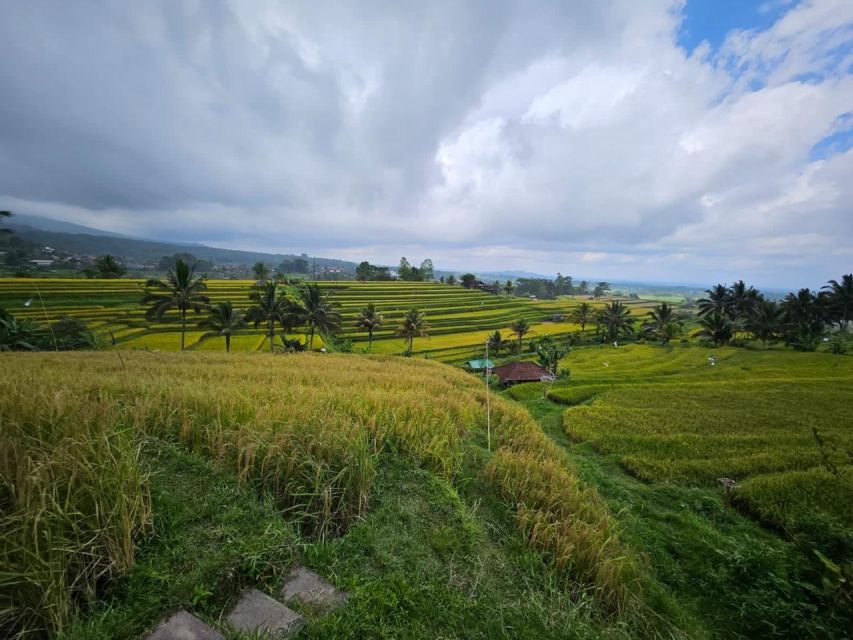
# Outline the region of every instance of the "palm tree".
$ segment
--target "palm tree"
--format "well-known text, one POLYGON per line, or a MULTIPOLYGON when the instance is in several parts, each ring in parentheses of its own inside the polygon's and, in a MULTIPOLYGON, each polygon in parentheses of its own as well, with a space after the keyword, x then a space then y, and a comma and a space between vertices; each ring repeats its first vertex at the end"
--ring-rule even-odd
POLYGON ((718 284, 711 289, 706 290, 708 296, 697 301, 700 316, 718 313, 728 315, 730 309, 731 301, 729 289, 724 285, 718 284))
POLYGON ((673 308, 668 303, 664 302, 652 309, 649 313, 649 320, 643 325, 643 331, 661 340, 661 344, 665 345, 680 332, 681 323, 676 317, 673 308))
POLYGON ((734 328, 728 316, 721 312, 714 312, 702 316, 699 321, 701 328, 700 334, 709 338, 717 345, 723 344, 729 341, 734 333, 734 328))
POLYGON ((230 352, 230 345, 232 333, 235 331, 246 327, 246 322, 242 310, 234 309, 231 301, 223 301, 211 307, 210 312, 208 317, 199 323, 199 327, 211 329, 212 330, 204 334, 203 338, 221 336, 225 336, 226 353, 230 352))
POLYGON ((415 336, 428 336, 430 328, 426 321, 426 317, 416 306, 407 311, 396 331, 396 335, 404 337, 408 340, 407 354, 411 354, 413 346, 413 340, 415 336))
POLYGON ((114 279, 122 277, 126 272, 126 268, 121 264, 111 255, 107 254, 97 258, 94 264, 94 268, 85 269, 84 272, 88 278, 114 279))
POLYGON ((296 323, 309 325, 309 350, 313 350, 313 344, 315 332, 326 333, 334 333, 341 327, 341 315, 337 310, 337 305, 329 300, 328 294, 324 294, 319 286, 310 284, 299 290, 299 300, 291 304, 290 308, 285 312, 285 317, 290 318, 296 323))
POLYGON ((745 323, 745 328, 763 341, 765 348, 768 342, 780 334, 783 328, 784 311, 775 301, 762 299, 756 302, 745 323))
POLYGON ((181 321, 181 351, 185 349, 186 316, 187 310, 192 309, 198 312, 209 303, 209 298, 201 293, 207 288, 204 276, 195 277, 195 265, 191 266, 179 258, 174 269, 169 270, 165 279, 149 279, 144 286, 155 291, 148 291, 141 301, 143 305, 151 304, 150 308, 146 312, 146 317, 149 321, 155 319, 160 320, 167 311, 174 309, 179 310, 181 321))
POLYGON ((495 357, 498 357, 503 346, 505 342, 500 332, 501 331, 496 331, 488 337, 488 347, 495 357))
POLYGON ((733 320, 743 323, 747 322, 751 312, 762 295, 752 286, 747 287, 743 280, 739 280, 733 284, 729 291, 729 313, 733 320))
POLYGON ((505 292, 507 296, 511 296, 514 289, 514 286, 511 280, 507 280, 503 287, 503 291, 505 292))
POLYGON ((267 325, 267 334, 270 346, 270 352, 274 352, 275 328, 276 321, 281 319, 282 314, 290 303, 280 294, 278 282, 270 281, 265 281, 262 286, 253 288, 249 295, 249 299, 256 303, 248 309, 246 316, 247 320, 252 321, 256 330, 264 321, 267 325))
POLYGON ((621 301, 614 301, 604 306, 599 315, 601 325, 605 328, 608 340, 615 341, 622 335, 631 335, 634 333, 633 320, 630 316, 630 311, 621 301))
POLYGON ((369 339, 368 352, 372 349, 372 344, 373 332, 383 325, 384 319, 381 313, 377 311, 373 303, 369 303, 366 307, 362 308, 356 323, 357 328, 368 332, 369 339))
POLYGON ((838 323, 842 332, 846 332, 848 323, 853 315, 853 274, 843 274, 840 284, 837 280, 830 280, 827 285, 823 287, 822 297, 829 315, 834 321, 838 323))
POLYGON ((529 322, 525 318, 521 318, 510 325, 510 331, 518 338, 518 350, 521 351, 523 338, 530 330, 529 322))
POLYGON ((786 338, 788 343, 801 350, 812 351, 816 348, 819 340, 824 331, 824 318, 823 311, 816 295, 807 288, 803 288, 796 293, 790 293, 786 296, 781 305, 784 309, 786 326, 786 338))
POLYGON ((581 325, 581 331, 584 332, 586 324, 592 321, 594 313, 592 305, 587 302, 583 302, 573 309, 571 316, 572 321, 581 325))

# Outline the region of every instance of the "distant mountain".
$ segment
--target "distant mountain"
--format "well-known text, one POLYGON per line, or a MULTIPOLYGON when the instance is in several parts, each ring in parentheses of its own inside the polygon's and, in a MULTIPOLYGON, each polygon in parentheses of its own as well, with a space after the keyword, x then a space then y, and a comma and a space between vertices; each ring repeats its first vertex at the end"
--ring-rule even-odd
POLYGON ((164 256, 169 256, 179 253, 190 253, 200 259, 205 259, 219 265, 250 265, 260 261, 275 267, 283 261, 302 257, 317 264, 317 268, 335 268, 354 273, 355 263, 338 259, 224 249, 198 244, 175 243, 138 239, 70 223, 21 214, 3 222, 13 229, 17 235, 40 246, 48 246, 56 250, 73 254, 94 256, 110 254, 130 263, 155 264, 164 256))
POLYGON ((6 226, 13 228, 25 228, 44 231, 63 233, 83 234, 121 238, 130 238, 130 236, 120 234, 73 223, 32 215, 16 213, 13 217, 5 221, 6 226))

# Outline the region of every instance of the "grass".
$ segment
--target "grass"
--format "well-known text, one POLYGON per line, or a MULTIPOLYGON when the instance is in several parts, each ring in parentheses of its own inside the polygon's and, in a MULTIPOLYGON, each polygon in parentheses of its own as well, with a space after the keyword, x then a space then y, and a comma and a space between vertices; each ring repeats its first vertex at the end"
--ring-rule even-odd
MULTIPOLYGON (((655 581, 645 585, 646 600, 658 611, 669 611, 669 618, 682 620, 681 626, 693 637, 732 638, 844 638, 851 621, 850 607, 838 599, 839 592, 825 589, 824 579, 832 577, 815 555, 813 545, 819 543, 821 537, 793 539, 730 506, 722 486, 695 486, 655 480, 641 480, 626 472, 619 455, 603 453, 591 443, 570 440, 563 428, 565 406, 546 398, 547 385, 533 384, 511 388, 510 395, 524 404, 540 423, 545 433, 568 454, 582 481, 596 488, 615 515, 626 543, 646 559, 645 566, 655 581), (673 610, 673 597, 679 606, 673 610)), ((578 348, 568 358, 587 359, 578 348)), ((580 378, 584 371, 576 367, 580 378)))
POLYGON ((739 506, 764 522, 794 535, 801 532, 839 560, 853 559, 853 526, 848 505, 853 503, 853 485, 839 481, 823 468, 823 458, 810 430, 815 426, 830 448, 836 448, 835 463, 845 471, 844 450, 853 449, 853 424, 849 389, 853 379, 853 358, 820 353, 804 354, 778 350, 754 351, 730 348, 715 350, 716 366, 709 366, 707 349, 685 345, 668 349, 644 345, 633 345, 616 349, 577 349, 566 361, 572 365, 572 383, 557 383, 548 393, 554 399, 573 406, 566 410, 565 430, 573 440, 591 442, 600 452, 617 454, 623 467, 642 480, 671 482, 692 486, 713 486, 721 476, 735 479, 739 484, 732 495, 739 506))
MULTIPOLYGON (((72 417, 62 422, 73 442, 78 426, 104 430, 110 442, 123 443, 129 455, 119 457, 106 447, 86 449, 89 461, 101 473, 76 477, 79 495, 110 501, 113 494, 99 495, 101 483, 119 487, 129 504, 139 504, 150 487, 143 474, 120 486, 112 468, 128 466, 141 441, 170 442, 227 470, 238 482, 269 498, 283 518, 308 539, 324 540, 343 535, 370 513, 381 455, 389 455, 446 483, 460 482, 467 452, 485 448, 484 392, 477 379, 455 369, 421 360, 314 353, 285 356, 196 353, 168 354, 75 353, 5 354, 0 383, 20 390, 19 394, 4 393, 1 400, 4 432, 13 434, 11 462, 3 469, 5 486, 17 487, 16 473, 31 424, 48 418, 27 414, 24 389, 38 406, 49 405, 56 388, 65 398, 79 398, 72 417)), ((528 544, 572 587, 580 590, 603 611, 628 619, 638 613, 637 569, 630 550, 621 543, 606 506, 579 481, 562 453, 551 445, 525 410, 498 398, 491 406, 495 450, 478 456, 478 475, 506 503, 509 516, 528 544)), ((73 537, 48 584, 66 586, 75 562, 83 561, 96 568, 107 562, 116 576, 127 572, 133 559, 117 562, 104 550, 89 554, 85 542, 73 537)), ((27 609, 40 626, 62 631, 75 607, 93 600, 57 590, 66 614, 54 618, 52 604, 33 598, 27 609)), ((25 551, 40 561, 45 553, 33 539, 8 548, 5 535, 3 552, 7 558, 25 551)), ((100 503, 85 500, 75 509, 83 521, 100 503)), ((4 502, 4 517, 23 510, 14 495, 4 502)), ((11 582, 2 597, 17 606, 19 598, 11 582)), ((147 521, 147 511, 131 522, 137 533, 147 521)), ((58 457, 58 468, 75 470, 66 458, 58 457)), ((71 536, 67 522, 59 520, 60 534, 71 536)), ((51 518, 61 507, 53 502, 45 509, 51 518)), ((47 446, 45 457, 49 460, 55 451, 47 446)))

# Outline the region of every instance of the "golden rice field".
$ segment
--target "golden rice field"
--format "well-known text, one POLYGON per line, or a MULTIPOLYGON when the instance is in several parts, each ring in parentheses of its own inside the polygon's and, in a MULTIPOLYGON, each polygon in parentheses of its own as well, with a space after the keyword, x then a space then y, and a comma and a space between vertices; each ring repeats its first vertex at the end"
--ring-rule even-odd
POLYGON ((853 450, 853 358, 825 353, 799 353, 781 349, 757 351, 733 348, 712 349, 681 345, 669 348, 640 344, 617 347, 607 346, 574 350, 563 363, 573 371, 569 384, 557 383, 548 393, 552 399, 571 405, 564 413, 564 429, 572 439, 591 442, 602 452, 617 455, 625 469, 644 480, 703 486, 717 485, 720 477, 737 481, 732 498, 743 510, 784 531, 806 533, 847 554, 853 553, 853 482, 839 480, 826 469, 824 454, 849 479, 853 479, 853 467, 845 452, 853 450), (815 427, 825 442, 822 453, 811 430, 815 427), (713 367, 708 356, 717 358, 713 367))
POLYGON ((134 561, 134 544, 150 532, 152 510, 141 443, 148 439, 169 440, 216 462, 245 484, 274 496, 283 518, 297 522, 306 535, 321 537, 344 532, 370 510, 379 456, 394 455, 450 481, 459 473, 466 451, 477 448, 476 459, 485 461, 480 475, 504 501, 529 545, 542 551, 560 573, 593 591, 605 608, 621 612, 635 605, 634 592, 640 570, 632 553, 621 542, 610 513, 598 495, 579 481, 565 453, 545 436, 525 409, 505 399, 491 399, 492 452, 483 450, 487 441, 484 390, 476 378, 453 368, 423 360, 337 354, 253 355, 206 353, 173 354, 143 352, 29 353, 0 354, 0 567, 0 632, 9 635, 28 629, 62 630, 77 606, 92 598, 96 585, 126 572, 134 561))
MULTIPOLYGON (((416 305, 425 313, 430 327, 430 337, 416 338, 413 351, 426 357, 447 362, 459 362, 479 354, 487 334, 500 329, 506 338, 511 338, 509 326, 523 317, 531 324, 531 338, 543 335, 565 335, 580 329, 570 322, 545 322, 556 313, 566 314, 582 300, 563 298, 551 302, 490 294, 437 283, 385 282, 319 282, 342 312, 343 324, 339 338, 352 340, 357 351, 367 350, 367 335, 356 328, 358 310, 372 302, 383 315, 386 323, 375 332, 372 352, 398 355, 406 349, 405 340, 395 336, 395 330, 405 312, 416 305)), ((0 305, 17 317, 44 324, 68 316, 84 320, 109 344, 114 338, 119 348, 168 351, 179 349, 177 314, 154 323, 145 320, 144 309, 138 304, 144 292, 144 281, 131 279, 107 280, 2 278, 0 282, 0 305)), ((230 300, 238 308, 248 308, 252 281, 209 280, 207 293, 212 302, 230 300)), ((194 330, 194 323, 203 316, 189 315, 187 345, 190 350, 224 350, 224 340, 220 338, 201 339, 204 332, 194 330)), ((264 332, 262 328, 243 330, 236 335, 239 351, 263 349, 260 339, 264 332)), ((653 303, 639 300, 626 301, 634 315, 644 315, 653 303)))

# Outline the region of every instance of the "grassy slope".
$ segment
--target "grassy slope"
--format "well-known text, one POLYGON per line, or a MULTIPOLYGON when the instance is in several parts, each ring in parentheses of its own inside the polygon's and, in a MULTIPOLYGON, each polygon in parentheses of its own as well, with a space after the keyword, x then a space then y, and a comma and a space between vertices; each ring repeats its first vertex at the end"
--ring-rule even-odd
POLYGON ((327 617, 302 608, 310 621, 300 638, 627 638, 626 631, 601 619, 592 600, 573 598, 560 577, 546 568, 538 554, 526 548, 494 501, 464 501, 450 483, 388 455, 381 462, 376 489, 377 500, 368 516, 342 537, 323 543, 303 539, 277 512, 271 499, 238 485, 233 477, 207 461, 172 446, 150 439, 145 449, 152 476, 155 533, 140 545, 135 569, 104 592, 102 604, 77 618, 62 640, 135 639, 177 608, 186 608, 235 639, 218 621, 243 588, 255 585, 274 596, 292 562, 303 561, 351 593, 349 605, 327 617))
MULTIPOLYGON (((631 546, 647 556, 650 571, 702 624, 715 637, 841 637, 850 619, 850 610, 827 608, 826 601, 815 595, 821 590, 822 568, 810 549, 783 538, 725 504, 721 487, 683 486, 666 482, 645 482, 626 474, 620 455, 599 453, 590 442, 574 442, 565 433, 563 422, 566 407, 545 398, 542 385, 536 384, 515 388, 512 395, 528 408, 549 436, 568 452, 582 479, 596 487, 622 524, 622 535, 631 546)), ((601 384, 602 376, 612 375, 605 388, 614 384, 621 358, 626 365, 632 359, 628 352, 594 348, 575 350, 567 359, 578 376, 577 386, 584 383, 601 384), (602 357, 611 359, 610 367, 600 370, 602 357)), ((672 370, 683 365, 661 360, 624 367, 625 378, 652 376, 652 369, 676 382, 680 374, 672 370)), ((737 357, 765 364, 769 370, 774 356, 748 353, 737 357)), ((590 398, 579 392, 577 401, 588 402, 590 398)))
MULTIPOLYGON (((34 454, 46 462, 78 438, 80 422, 92 421, 109 440, 121 434, 143 441, 141 467, 150 467, 154 528, 145 527, 130 577, 96 581, 74 592, 76 603, 96 603, 65 632, 74 638, 134 637, 180 606, 215 622, 241 589, 257 582, 273 593, 296 550, 352 592, 355 617, 321 622, 330 636, 349 637, 354 624, 368 637, 547 637, 625 635, 646 621, 604 613, 634 602, 632 553, 618 541, 609 513, 596 494, 579 485, 573 472, 525 411, 507 401, 491 402, 493 452, 486 451, 484 396, 478 381, 463 372, 420 360, 308 354, 285 357, 208 354, 167 354, 53 353, 3 355, 0 434, 9 434, 8 503, 4 494, 2 527, 18 521, 16 540, 1 538, 7 556, 31 554, 43 515, 59 511, 54 503, 20 503, 15 496, 29 485, 17 476, 18 463, 34 454), (51 426, 62 438, 47 437, 34 448, 35 424, 51 426), (547 518, 558 535, 534 540, 540 522, 547 518), (572 550, 569 564, 558 562, 566 549, 572 550)), ((99 507, 96 482, 88 493, 69 491, 66 504, 86 520, 99 507)), ((85 450, 98 478, 109 478, 115 462, 96 447, 85 450)), ((2 576, 0 600, 20 601, 16 587, 2 576)), ((63 583, 62 576, 35 575, 34 586, 63 583)), ((68 558, 90 557, 76 546, 80 541, 69 537, 68 558)), ((23 605, 44 608, 36 593, 23 605)), ((56 519, 57 531, 67 528, 65 519, 56 519)))

